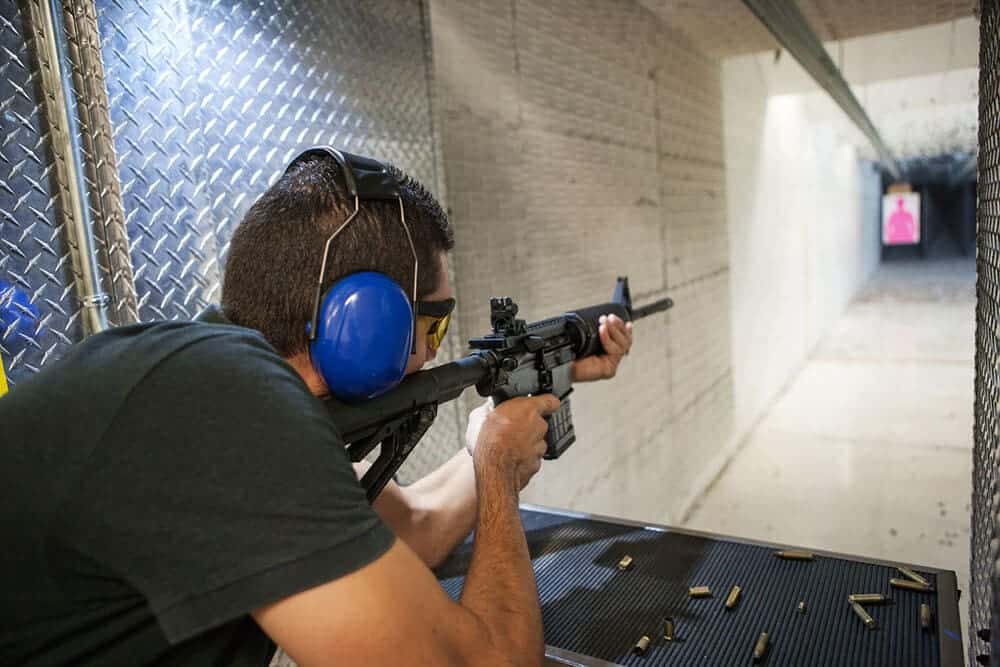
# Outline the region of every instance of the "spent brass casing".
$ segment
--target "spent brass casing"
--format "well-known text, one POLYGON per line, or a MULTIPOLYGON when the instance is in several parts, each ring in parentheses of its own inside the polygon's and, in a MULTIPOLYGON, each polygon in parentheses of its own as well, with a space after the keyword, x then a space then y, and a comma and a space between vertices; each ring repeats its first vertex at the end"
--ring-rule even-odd
POLYGON ((760 661, 767 653, 769 637, 767 632, 762 632, 755 645, 753 652, 753 658, 754 662, 760 661))
POLYGON ((783 550, 774 552, 775 556, 783 559, 794 560, 813 560, 814 556, 811 552, 795 550, 783 550))
POLYGON ((725 609, 733 609, 737 604, 740 598, 741 593, 741 589, 739 585, 734 585, 730 591, 725 602, 725 609))
POLYGON ((875 621, 859 603, 853 601, 849 601, 850 606, 855 613, 862 621, 867 628, 872 629, 875 627, 875 621))
POLYGON ((629 555, 624 555, 617 565, 618 570, 623 571, 627 570, 631 567, 633 563, 633 558, 629 555))
POLYGON ((674 624, 672 618, 664 618, 664 639, 669 642, 669 641, 673 641, 675 637, 674 632, 674 624))
POLYGON ((806 606, 804 601, 800 601, 798 604, 797 608, 797 612, 801 614, 805 614, 806 612, 806 606))
POLYGON ((933 589, 929 585, 925 585, 908 579, 891 578, 889 584, 894 587, 920 592, 933 592, 933 589))
POLYGON ((930 582, 926 578, 912 570, 904 567, 897 567, 897 570, 907 578, 913 581, 921 584, 930 588, 930 582))
POLYGON ((930 630, 933 622, 932 612, 929 605, 923 602, 920 607, 920 613, 919 611, 921 627, 925 630, 930 630))
POLYGON ((848 595, 849 601, 861 604, 881 604, 889 601, 889 598, 882 594, 874 593, 856 594, 858 593, 848 595))
POLYGON ((651 642, 650 637, 643 635, 638 641, 633 648, 633 653, 641 656, 645 654, 649 647, 651 642))
POLYGON ((689 587, 689 596, 693 598, 703 598, 711 596, 711 592, 709 586, 698 586, 694 587, 689 587))

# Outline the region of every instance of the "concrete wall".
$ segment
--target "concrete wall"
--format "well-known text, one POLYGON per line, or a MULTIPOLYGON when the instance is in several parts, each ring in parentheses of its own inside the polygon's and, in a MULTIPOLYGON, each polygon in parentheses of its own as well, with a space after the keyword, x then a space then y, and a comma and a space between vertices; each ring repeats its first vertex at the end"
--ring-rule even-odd
POLYGON ((579 387, 572 400, 579 441, 560 461, 547 463, 524 497, 527 501, 650 520, 674 521, 704 483, 706 463, 719 455, 731 437, 730 286, 724 183, 720 68, 637 3, 431 0, 436 102, 449 204, 458 239, 454 258, 460 329, 465 334, 488 330, 488 296, 503 293, 515 297, 528 320, 608 299, 617 275, 628 274, 639 301, 670 294, 677 304, 673 311, 637 323, 635 349, 615 381, 579 387))
POLYGON ((730 242, 735 433, 739 437, 747 432, 795 373, 878 264, 880 181, 870 164, 858 159, 857 132, 823 93, 773 94, 775 79, 784 80, 776 71, 793 67, 787 63, 774 63, 772 54, 731 58, 723 62, 726 180, 730 242))

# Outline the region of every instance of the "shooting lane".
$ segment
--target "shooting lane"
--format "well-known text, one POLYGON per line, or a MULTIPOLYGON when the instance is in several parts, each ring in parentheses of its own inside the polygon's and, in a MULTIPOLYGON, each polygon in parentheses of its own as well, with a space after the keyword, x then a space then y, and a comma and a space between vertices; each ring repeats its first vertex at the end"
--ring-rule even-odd
MULTIPOLYGON (((700 30, 719 35, 740 3, 724 4, 721 23, 687 24, 682 12, 671 25, 646 2, 614 3, 312 0, 209 3, 178 0, 83 1, 0 0, 0 116, 4 129, 0 177, 0 381, 15 386, 85 337, 91 313, 103 309, 108 325, 190 317, 218 298, 226 242, 236 221, 300 146, 325 142, 393 161, 440 193, 459 229, 453 269, 461 305, 439 362, 463 355, 466 339, 487 329, 489 295, 513 294, 534 318, 605 298, 616 275, 628 273, 641 303, 671 294, 678 312, 653 319, 656 334, 637 333, 637 348, 615 382, 579 391, 573 399, 580 444, 542 473, 527 493, 532 502, 573 507, 574 512, 527 504, 521 512, 537 574, 550 657, 562 665, 749 665, 761 631, 770 635, 761 665, 963 665, 955 573, 914 563, 909 568, 931 579, 933 593, 893 589, 898 563, 817 551, 812 561, 782 560, 772 553, 784 547, 657 525, 680 523, 696 492, 713 477, 707 470, 728 452, 734 430, 731 300, 730 249, 742 245, 727 223, 727 163, 723 143, 739 143, 742 133, 724 134, 721 67, 727 42, 708 40, 717 50, 702 52, 691 37, 700 30), (869 630, 846 602, 850 593, 886 593, 893 602, 867 608, 877 627, 869 630), (81 146, 59 128, 54 91, 66 86, 65 110, 79 115, 81 146), (73 239, 72 212, 89 211, 92 253, 73 239), (733 584, 743 591, 733 610, 724 605, 733 584), (664 640, 663 617, 673 618, 676 638, 664 640), (709 586, 711 598, 690 598, 689 587, 709 586), (920 625, 920 603, 930 605, 931 628, 920 625), (54 8, 55 33, 43 23, 44 7, 54 8), (632 651, 644 634, 651 640, 643 656, 632 651), (49 63, 65 58, 62 82, 49 63)), ((978 379, 977 486, 974 502, 974 629, 990 628, 996 527, 996 308, 984 303, 978 379)), ((457 451, 474 395, 444 405, 400 475, 413 480, 457 451)), ((990 147, 992 178, 979 184, 980 210, 981 294, 997 294, 997 122, 981 141, 990 147)), ((1000 14, 996 0, 983 0, 984 62, 997 63, 1000 14)), ((457 596, 470 553, 465 545, 437 571, 445 590, 457 596)), ((773 49, 773 39, 758 25, 741 36, 757 51, 773 49)), ((996 98, 996 77, 983 89, 996 98)), ((766 311, 759 321, 782 327, 766 311)))

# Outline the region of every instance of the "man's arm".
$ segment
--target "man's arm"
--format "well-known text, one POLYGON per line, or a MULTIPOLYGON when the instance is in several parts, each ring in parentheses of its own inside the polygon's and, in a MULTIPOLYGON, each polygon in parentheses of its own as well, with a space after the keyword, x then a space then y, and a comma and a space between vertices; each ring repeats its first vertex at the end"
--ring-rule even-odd
POLYGON ((543 439, 547 426, 542 416, 558 409, 558 400, 548 395, 531 398, 513 399, 497 409, 484 424, 474 458, 479 507, 472 560, 459 604, 450 600, 414 552, 399 539, 388 552, 361 570, 254 611, 255 620, 301 667, 347 664, 435 665, 541 665, 544 648, 537 591, 518 509, 518 491, 522 479, 537 472, 545 447, 543 439))
MULTIPOLYGON (((475 524, 477 508, 476 480, 472 456, 464 448, 431 473, 410 485, 404 487, 390 481, 376 500, 373 506, 383 520, 417 555, 429 567, 433 568, 442 562, 452 550, 470 534, 475 524)), ((354 464, 359 479, 370 466, 367 462, 354 464)))

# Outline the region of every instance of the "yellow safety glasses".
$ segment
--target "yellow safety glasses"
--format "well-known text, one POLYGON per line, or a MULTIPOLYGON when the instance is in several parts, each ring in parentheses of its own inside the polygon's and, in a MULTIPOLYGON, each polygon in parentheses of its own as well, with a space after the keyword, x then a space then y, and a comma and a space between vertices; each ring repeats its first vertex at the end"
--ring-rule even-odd
POLYGON ((436 301, 428 301, 418 300, 415 304, 416 315, 432 320, 427 335, 427 346, 436 351, 440 347, 446 334, 455 305, 455 298, 436 301))

